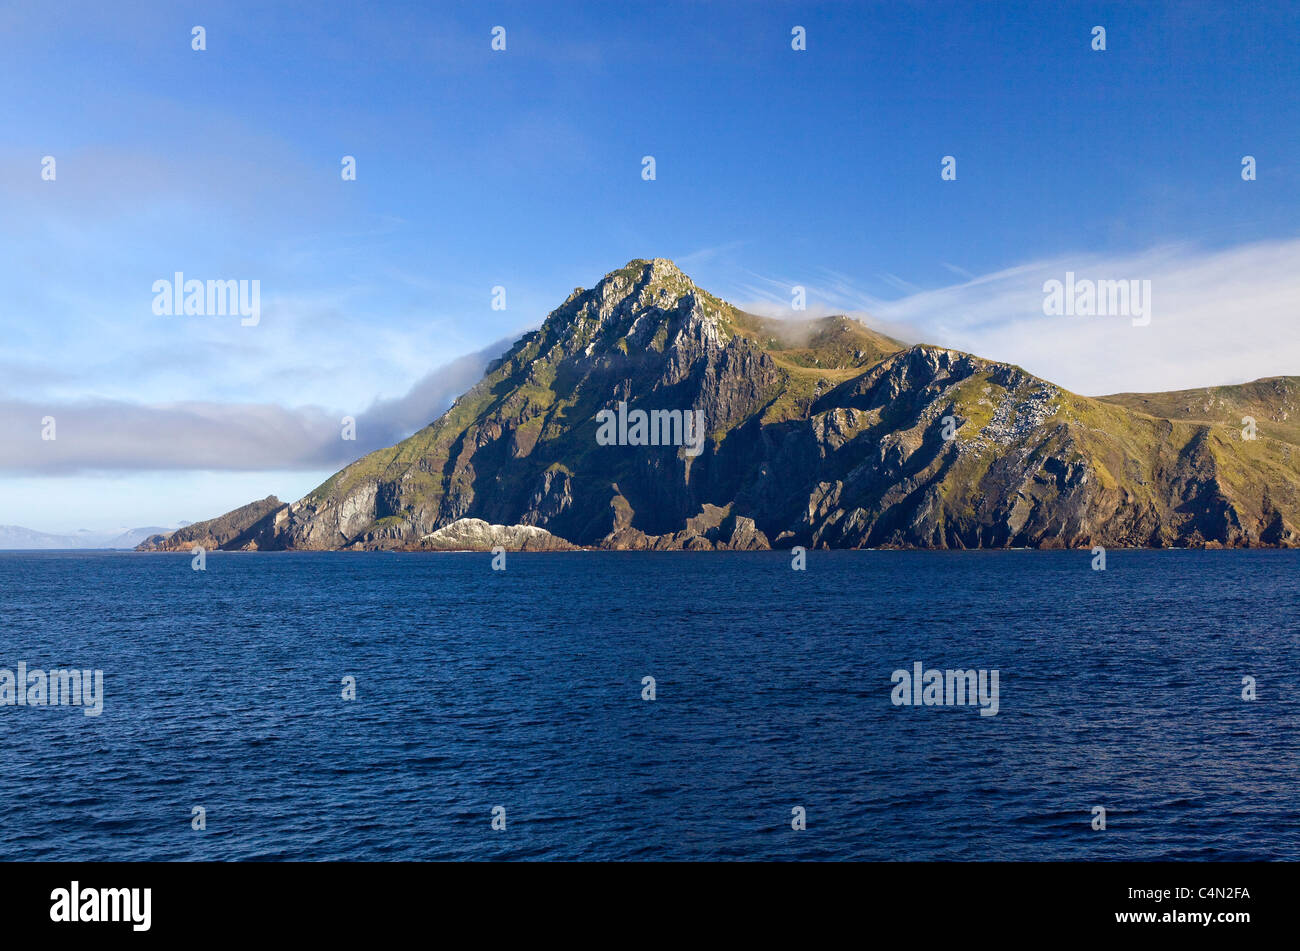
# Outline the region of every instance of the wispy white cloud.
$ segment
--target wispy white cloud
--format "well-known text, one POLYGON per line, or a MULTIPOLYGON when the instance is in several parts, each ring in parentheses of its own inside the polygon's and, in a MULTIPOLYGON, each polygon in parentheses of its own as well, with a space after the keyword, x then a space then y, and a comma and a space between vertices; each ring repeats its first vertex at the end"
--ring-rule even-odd
POLYGON ((1094 395, 1123 391, 1158 391, 1242 382, 1268 376, 1300 374, 1300 238, 1214 250, 1176 243, 1127 256, 1080 254, 1038 260, 889 300, 865 291, 841 275, 827 275, 824 283, 807 284, 808 311, 792 313, 788 288, 796 281, 758 277, 739 283, 738 305, 775 316, 800 317, 846 312, 904 340, 923 340, 1015 364, 1077 392, 1094 395), (1125 317, 1044 316, 1044 282, 1064 279, 1067 272, 1095 280, 1150 280, 1151 322, 1138 327, 1125 317))
POLYGON ((729 257, 747 243, 744 239, 701 248, 676 258, 674 263, 680 268, 689 273, 698 266, 710 264, 721 258, 729 257))

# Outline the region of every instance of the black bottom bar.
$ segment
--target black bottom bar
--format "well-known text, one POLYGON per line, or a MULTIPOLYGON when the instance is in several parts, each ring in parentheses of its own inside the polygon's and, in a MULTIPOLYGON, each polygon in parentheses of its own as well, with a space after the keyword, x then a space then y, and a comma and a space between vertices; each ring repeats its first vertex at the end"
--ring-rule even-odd
POLYGON ((38 863, 0 865, 0 916, 7 939, 25 933, 81 938, 110 934, 131 939, 202 937, 319 937, 330 940, 398 934, 412 926, 456 926, 456 934, 586 935, 659 942, 687 938, 683 926, 732 934, 813 931, 844 926, 861 935, 910 934, 924 947, 1016 937, 1130 935, 1143 941, 1165 935, 1180 941, 1199 936, 1220 943, 1282 929, 1293 916, 1294 865, 1151 863, 1097 864, 627 864, 270 864, 38 863), (119 921, 72 921, 72 917, 118 917, 119 921))

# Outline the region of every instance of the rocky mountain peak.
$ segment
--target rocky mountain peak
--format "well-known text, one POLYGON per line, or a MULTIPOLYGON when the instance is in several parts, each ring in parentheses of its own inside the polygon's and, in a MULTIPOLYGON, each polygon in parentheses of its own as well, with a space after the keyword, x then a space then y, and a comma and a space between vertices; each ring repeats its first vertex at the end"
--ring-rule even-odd
POLYGON ((551 313, 537 332, 522 339, 520 354, 531 363, 539 357, 550 363, 580 355, 593 360, 634 356, 652 349, 662 354, 685 345, 694 351, 698 346, 719 347, 731 336, 723 324, 730 309, 724 302, 702 290, 668 258, 635 259, 605 275, 589 289, 576 288, 559 308, 551 313), (529 352, 528 342, 535 342, 536 349, 529 352))
POLYGON ((642 259, 638 258, 630 261, 622 267, 606 275, 602 282, 615 276, 631 273, 647 283, 663 285, 672 282, 683 282, 691 287, 695 286, 689 277, 682 272, 670 259, 664 258, 642 259))
POLYGON ((700 292, 692 280, 666 258, 634 259, 624 266, 604 276, 596 285, 592 293, 603 317, 653 308, 665 312, 677 309, 684 300, 694 303, 700 292))

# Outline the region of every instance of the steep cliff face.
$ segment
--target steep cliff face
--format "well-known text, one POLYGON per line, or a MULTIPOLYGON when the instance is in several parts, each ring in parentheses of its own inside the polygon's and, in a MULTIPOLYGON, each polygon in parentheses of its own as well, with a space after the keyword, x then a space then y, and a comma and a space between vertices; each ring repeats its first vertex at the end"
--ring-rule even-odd
POLYGON ((788 525, 776 542, 831 547, 1049 547, 1296 544, 1300 448, 1274 440, 1242 441, 1235 427, 1167 421, 1073 394, 1013 367, 934 347, 918 346, 902 352, 818 399, 805 424, 794 427, 780 453, 763 461, 771 472, 805 467, 802 479, 772 483, 779 491, 748 496, 746 492, 762 484, 762 474, 742 480, 737 499, 762 528, 788 525))
POLYGON ((250 550, 283 548, 277 533, 287 520, 289 507, 273 496, 241 507, 214 519, 194 523, 169 534, 155 534, 137 546, 137 550, 166 551, 189 551, 196 547, 212 550, 223 549, 250 550))
POLYGON ((1300 449, 1289 426, 1294 384, 1217 388, 1214 402, 1173 393, 1086 399, 1009 366, 937 346, 905 346, 845 317, 779 322, 744 313, 697 287, 669 261, 633 261, 587 290, 577 289, 536 331, 526 335, 443 416, 405 441, 357 460, 296 504, 266 511, 221 547, 340 548, 421 548, 437 532, 464 518, 501 526, 535 526, 576 545, 652 549, 746 549, 774 547, 1040 547, 1300 544, 1300 449), (668 414, 702 413, 705 439, 684 446, 668 414), (1284 422, 1243 440, 1239 417, 1250 408, 1258 418, 1284 422), (617 411, 619 444, 610 444, 601 413, 617 411), (634 423, 638 409, 651 421, 649 442, 634 423), (1189 404, 1200 414, 1172 411, 1189 404))

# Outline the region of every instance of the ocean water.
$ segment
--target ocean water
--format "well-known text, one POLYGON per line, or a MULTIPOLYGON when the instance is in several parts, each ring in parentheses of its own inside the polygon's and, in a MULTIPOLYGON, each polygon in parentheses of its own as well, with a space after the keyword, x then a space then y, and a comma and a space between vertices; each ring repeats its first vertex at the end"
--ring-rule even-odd
POLYGON ((1300 859, 1299 552, 1109 552, 1106 572, 1092 572, 1088 552, 809 552, 806 572, 791 571, 789 553, 511 553, 505 571, 492 571, 490 554, 209 553, 206 572, 192 572, 188 555, 116 553, 0 553, 0 667, 103 669, 104 712, 89 718, 76 707, 0 706, 0 859, 60 860, 592 859, 917 860, 1300 859), (982 717, 974 706, 894 706, 890 673, 919 661, 928 667, 999 670, 999 713, 982 717), (1242 677, 1256 677, 1258 700, 1242 700, 1242 677), (1107 809, 1106 830, 1092 829, 1094 805, 1107 809), (655 677, 656 700, 641 700, 644 676, 655 677), (343 700, 343 677, 356 677, 356 700, 343 700), (806 810, 806 830, 790 828, 794 807, 806 810), (190 827, 193 807, 205 809, 206 830, 190 827), (495 806, 505 807, 505 830, 491 828, 495 806))

